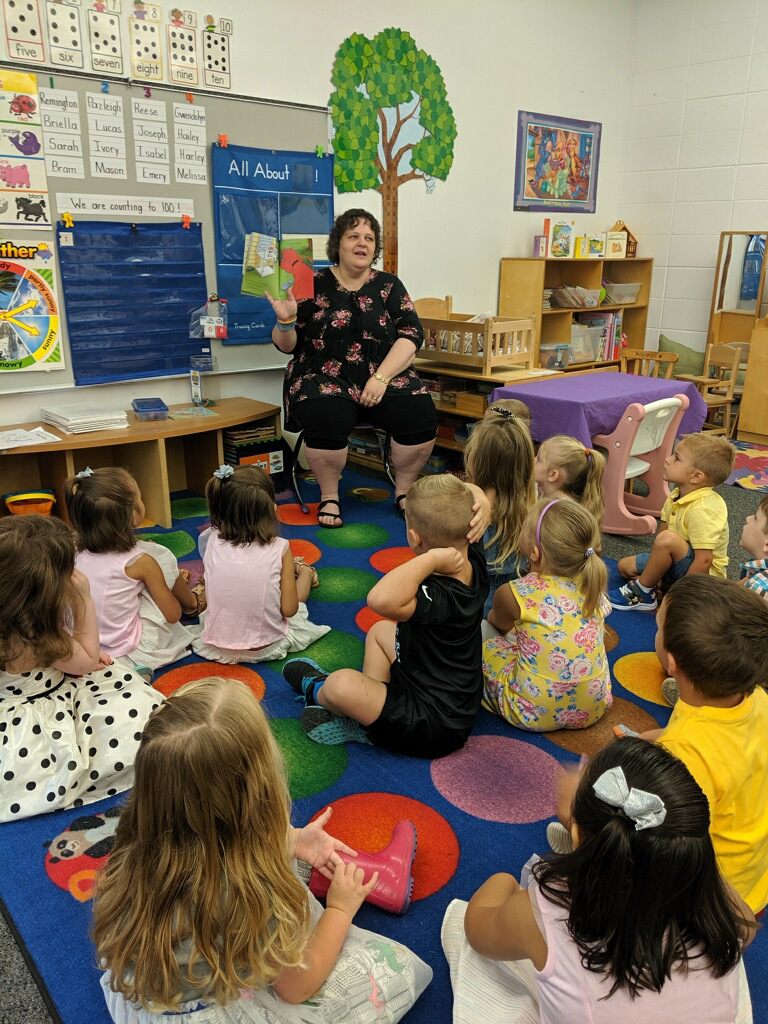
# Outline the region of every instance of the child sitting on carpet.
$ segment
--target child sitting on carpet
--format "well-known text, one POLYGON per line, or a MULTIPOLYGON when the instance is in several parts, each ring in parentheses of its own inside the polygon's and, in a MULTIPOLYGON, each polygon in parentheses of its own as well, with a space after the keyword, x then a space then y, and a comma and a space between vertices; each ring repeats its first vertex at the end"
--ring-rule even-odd
POLYGON ((662 509, 661 522, 650 552, 619 559, 618 570, 628 582, 608 595, 613 608, 620 611, 634 609, 651 611, 657 608, 656 588, 660 583, 665 589, 687 574, 710 574, 725 579, 728 562, 729 529, 727 508, 724 499, 712 489, 727 480, 732 468, 736 449, 724 438, 707 433, 685 435, 665 461, 663 477, 674 486, 662 509))
POLYGON ((604 510, 602 484, 605 466, 605 457, 598 451, 584 446, 580 441, 566 435, 556 435, 542 442, 536 456, 534 468, 534 476, 540 497, 567 496, 583 505, 594 517, 599 525, 602 521, 604 510))
POLYGON ((601 718, 612 701, 609 669, 604 643, 604 619, 611 609, 604 595, 607 572, 597 552, 600 535, 595 519, 585 508, 568 498, 542 499, 529 512, 521 533, 522 549, 530 562, 531 573, 498 589, 488 626, 484 626, 483 667, 485 682, 483 705, 517 727, 538 732, 591 726, 601 718), (506 635, 494 636, 491 627, 506 635))
POLYGON ((698 574, 686 576, 671 587, 657 615, 656 650, 662 665, 676 682, 679 696, 666 729, 644 732, 643 738, 656 740, 684 761, 709 800, 711 816, 710 829, 719 865, 725 878, 756 913, 768 905, 768 695, 764 689, 767 676, 763 658, 768 648, 768 606, 758 595, 734 582, 698 574))
POLYGON ((486 618, 492 607, 493 597, 498 587, 522 575, 519 534, 527 512, 536 499, 533 475, 534 451, 527 422, 515 413, 495 405, 472 432, 465 447, 464 462, 469 479, 483 490, 491 505, 492 524, 486 529, 483 539, 488 570, 490 589, 483 612, 486 618))
POLYGON ((754 515, 748 516, 740 540, 741 547, 753 557, 741 565, 741 583, 768 601, 768 495, 764 495, 754 515))
POLYGON ((301 830, 290 826, 291 806, 281 755, 257 698, 242 682, 210 677, 187 684, 171 695, 146 724, 136 760, 134 788, 120 815, 114 848, 97 884, 92 932, 103 973, 101 982, 109 1013, 116 1024, 152 1024, 162 1017, 190 1024, 265 1024, 333 1024, 341 1020, 400 1019, 431 980, 431 969, 402 945, 353 926, 351 920, 380 877, 376 871, 365 884, 363 868, 343 861, 339 852, 356 853, 323 831, 332 808, 301 830), (296 875, 294 857, 307 861, 331 879, 324 912, 296 875))
POLYGON ((136 667, 157 669, 185 657, 194 634, 179 622, 182 612, 195 616, 204 605, 204 591, 201 585, 193 590, 188 586, 189 574, 180 572, 175 556, 163 545, 137 539, 134 530, 144 521, 145 511, 138 486, 132 476, 122 468, 105 467, 93 470, 88 468, 65 481, 65 496, 67 511, 77 535, 78 552, 75 566, 88 577, 96 611, 102 649, 112 657, 121 659, 136 667))
POLYGON ((97 621, 87 577, 75 568, 75 536, 60 518, 28 515, 0 519, 0 703, 0 773, 4 780, 0 805, 0 821, 4 822, 93 802, 131 787, 133 761, 145 720, 163 698, 138 675, 111 665, 111 658, 100 656, 97 621))
POLYGON ((553 1024, 694 1021, 698 1024, 746 1024, 753 1019, 741 953, 757 929, 754 916, 719 874, 709 833, 708 801, 684 764, 663 749, 638 739, 620 739, 595 754, 573 787, 570 817, 575 850, 534 862, 527 887, 522 888, 510 873, 493 874, 467 904, 457 900, 450 904, 444 920, 442 937, 454 988, 454 1019, 471 1024, 500 1024, 513 1019, 553 1024))
POLYGON ((277 536, 279 527, 273 483, 270 476, 255 465, 237 466, 222 465, 205 486, 212 526, 206 541, 203 558, 207 590, 207 611, 201 616, 202 634, 192 645, 196 653, 206 659, 227 664, 273 660, 304 649, 329 631, 330 626, 318 626, 309 621, 306 603, 311 588, 319 583, 316 570, 293 557, 287 540, 277 536))
POLYGON ((366 637, 363 671, 344 669, 328 674, 307 658, 288 661, 282 673, 292 687, 306 699, 301 724, 311 739, 321 743, 371 742, 408 755, 430 758, 442 757, 463 746, 470 733, 482 696, 481 637, 480 624, 489 581, 480 544, 469 545, 466 536, 475 498, 469 487, 452 475, 423 477, 409 487, 405 508, 408 544, 416 556, 390 572, 369 591, 368 606, 386 619, 374 623, 366 637))

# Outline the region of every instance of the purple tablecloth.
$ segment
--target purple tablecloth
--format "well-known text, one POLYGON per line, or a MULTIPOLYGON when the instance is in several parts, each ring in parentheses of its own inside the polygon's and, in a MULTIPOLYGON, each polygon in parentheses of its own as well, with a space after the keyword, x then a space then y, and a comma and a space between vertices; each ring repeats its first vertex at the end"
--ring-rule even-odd
POLYGON ((706 416, 707 407, 695 385, 689 382, 652 378, 612 372, 599 372, 574 376, 566 374, 538 381, 505 386, 494 390, 491 399, 514 398, 523 401, 531 411, 531 432, 535 441, 542 441, 559 433, 577 438, 588 447, 596 434, 609 434, 615 429, 628 405, 635 402, 645 405, 678 394, 686 394, 691 402, 681 421, 679 435, 699 432, 706 416))

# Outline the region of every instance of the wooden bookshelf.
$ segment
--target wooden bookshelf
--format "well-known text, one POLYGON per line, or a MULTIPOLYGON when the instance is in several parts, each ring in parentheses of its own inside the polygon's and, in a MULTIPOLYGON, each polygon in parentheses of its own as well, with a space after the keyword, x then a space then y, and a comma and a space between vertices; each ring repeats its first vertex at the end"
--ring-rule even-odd
MULTIPOLYGON (((622 330, 627 337, 629 347, 644 349, 653 260, 649 258, 601 259, 502 258, 500 269, 499 300, 499 315, 512 317, 535 316, 535 365, 539 364, 539 352, 541 344, 566 344, 570 342, 572 325, 575 314, 624 310, 622 330), (618 283, 640 282, 640 288, 634 303, 620 304, 609 303, 589 309, 563 308, 543 309, 543 290, 565 284, 591 289, 600 289, 603 279, 618 283)), ((586 363, 572 363, 565 371, 617 364, 618 359, 586 363)))

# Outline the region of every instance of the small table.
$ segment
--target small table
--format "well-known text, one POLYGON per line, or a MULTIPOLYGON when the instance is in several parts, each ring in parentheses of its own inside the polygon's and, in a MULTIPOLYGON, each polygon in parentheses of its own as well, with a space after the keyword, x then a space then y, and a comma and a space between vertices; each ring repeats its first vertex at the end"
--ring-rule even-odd
POLYGON ((698 433, 706 417, 707 407, 696 386, 688 382, 653 378, 623 373, 598 372, 576 376, 565 375, 536 382, 510 383, 493 391, 492 400, 514 398, 522 401, 530 408, 532 437, 538 442, 558 434, 573 436, 589 448, 595 435, 613 433, 628 405, 635 401, 643 405, 682 393, 688 396, 690 404, 681 421, 679 434, 698 433))
MULTIPOLYGON (((277 439, 280 435, 280 407, 250 399, 238 397, 218 400, 211 410, 217 415, 190 419, 138 421, 132 411, 128 412, 129 428, 69 434, 41 421, 9 425, 6 429, 32 429, 39 426, 60 437, 61 441, 12 449, 0 454, 0 493, 53 489, 56 497, 56 514, 67 520, 63 483, 70 476, 86 467, 123 466, 133 475, 142 494, 147 518, 166 528, 172 526, 170 491, 188 488, 202 494, 213 471, 224 461, 223 428, 254 422, 273 425, 277 439)), ((188 402, 170 409, 190 407, 188 402)))

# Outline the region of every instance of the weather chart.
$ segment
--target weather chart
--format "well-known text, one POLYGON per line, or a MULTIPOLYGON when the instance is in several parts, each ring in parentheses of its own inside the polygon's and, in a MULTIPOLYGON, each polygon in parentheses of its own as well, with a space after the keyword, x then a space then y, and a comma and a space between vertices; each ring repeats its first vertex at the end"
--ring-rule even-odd
POLYGON ((22 239, 14 237, 13 241, 7 240, 0 241, 0 371, 64 368, 59 332, 59 309, 55 286, 54 266, 55 254, 53 244, 41 239, 22 239))

